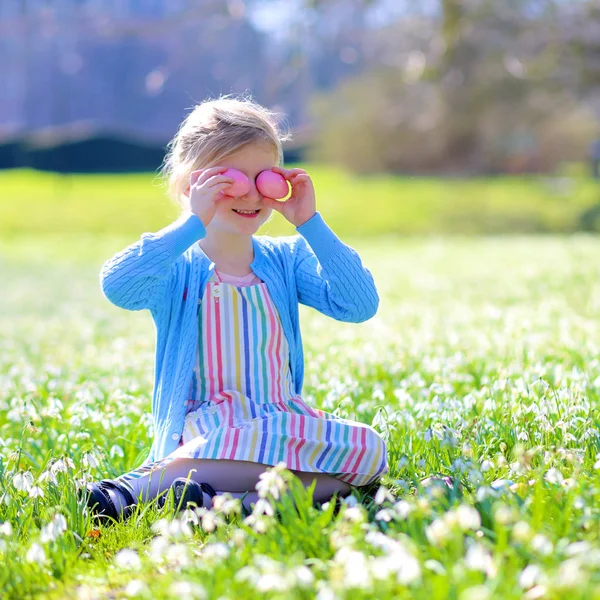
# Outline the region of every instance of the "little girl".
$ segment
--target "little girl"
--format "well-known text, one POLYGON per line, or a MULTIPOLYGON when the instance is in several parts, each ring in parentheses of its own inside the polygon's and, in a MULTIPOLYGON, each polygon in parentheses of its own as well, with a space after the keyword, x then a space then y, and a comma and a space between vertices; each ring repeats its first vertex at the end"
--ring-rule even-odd
POLYGON ((182 205, 181 217, 157 233, 144 233, 139 240, 104 263, 100 276, 103 292, 113 304, 129 310, 150 309, 156 328, 155 382, 152 403, 154 442, 144 465, 116 479, 87 484, 87 503, 95 515, 117 518, 139 500, 162 499, 171 487, 177 499, 205 505, 224 491, 241 499, 246 510, 259 499, 254 488, 265 469, 282 461, 307 487, 316 479, 314 498, 316 502, 350 494, 351 487, 370 484, 388 471, 385 442, 371 427, 310 407, 302 398, 304 367, 298 305, 305 304, 339 321, 362 323, 376 314, 379 300, 374 281, 355 250, 343 243, 317 213, 313 183, 304 169, 282 169, 282 135, 273 113, 250 100, 225 97, 199 104, 187 117, 169 146, 164 168, 172 196, 182 205), (261 194, 255 180, 265 170, 280 174, 290 185, 290 197, 282 202, 261 194), (254 235, 277 209, 301 235, 278 238, 254 235), (240 170, 250 181, 249 192, 233 196, 235 181, 228 169, 240 170))

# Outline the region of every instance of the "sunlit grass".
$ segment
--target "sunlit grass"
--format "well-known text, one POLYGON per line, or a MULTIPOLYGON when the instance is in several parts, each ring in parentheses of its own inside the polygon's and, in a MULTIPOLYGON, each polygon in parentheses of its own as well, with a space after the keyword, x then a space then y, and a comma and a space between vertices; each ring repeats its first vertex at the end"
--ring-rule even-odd
MULTIPOLYGON (((303 165, 313 177, 317 194, 317 208, 338 235, 373 236, 381 234, 567 232, 578 229, 580 215, 587 208, 600 201, 599 187, 581 174, 568 177, 504 177, 461 180, 391 176, 356 177, 333 167, 303 165)), ((65 175, 22 170, 0 172, 0 200, 1 206, 0 235, 54 233, 61 234, 90 233, 138 235, 140 231, 154 231, 166 225, 178 215, 178 208, 168 199, 162 181, 152 174, 98 175, 65 175)), ((295 229, 276 212, 273 218, 260 232, 273 235, 291 235, 295 229)))
POLYGON ((569 597, 574 600, 600 597, 600 294, 599 241, 590 237, 370 241, 348 237, 374 275, 382 299, 378 316, 363 324, 342 324, 301 306, 306 368, 304 398, 325 410, 372 424, 388 441, 390 471, 375 499, 358 490, 339 516, 312 507, 308 493, 291 482, 298 515, 289 498, 273 502, 276 511, 243 523, 234 501, 215 512, 187 516, 199 522, 190 526, 147 504, 132 521, 95 532, 76 498, 76 483, 86 478, 113 477, 139 464, 148 450, 154 359, 154 329, 150 314, 128 312, 110 305, 99 290, 98 273, 101 263, 136 237, 31 236, 0 240, 0 416, 0 587, 8 597, 98 598, 109 597, 166 598, 410 598, 466 600, 569 597), (462 483, 462 490, 424 489, 420 479, 435 473, 450 474, 462 483))

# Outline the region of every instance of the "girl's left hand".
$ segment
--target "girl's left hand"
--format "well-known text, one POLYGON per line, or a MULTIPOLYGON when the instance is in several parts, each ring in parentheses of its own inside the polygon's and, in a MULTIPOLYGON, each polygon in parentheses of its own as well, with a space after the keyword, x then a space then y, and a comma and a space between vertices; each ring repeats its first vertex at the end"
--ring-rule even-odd
POLYGON ((281 174, 291 185, 291 195, 287 200, 283 201, 263 197, 263 201, 266 206, 279 212, 291 223, 296 227, 301 226, 316 214, 316 198, 313 184, 311 178, 303 169, 297 168, 288 170, 278 167, 272 167, 271 171, 281 174))

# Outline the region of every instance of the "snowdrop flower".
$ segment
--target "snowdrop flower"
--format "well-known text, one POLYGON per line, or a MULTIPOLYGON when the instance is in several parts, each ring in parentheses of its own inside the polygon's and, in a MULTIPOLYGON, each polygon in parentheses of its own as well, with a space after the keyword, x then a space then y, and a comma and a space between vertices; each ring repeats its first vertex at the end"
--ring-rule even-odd
POLYGON ((406 520, 412 510, 412 506, 407 502, 402 499, 394 504, 394 510, 399 520, 406 520))
POLYGON ((116 444, 111 447, 110 451, 110 455, 113 459, 116 455, 117 456, 122 458, 124 455, 123 449, 118 445, 116 445, 116 444))
POLYGON ((490 600, 492 596, 490 592, 485 586, 482 585, 469 588, 463 591, 460 596, 460 600, 490 600))
POLYGON ((0 535, 4 535, 4 536, 8 537, 12 536, 13 532, 13 530, 12 526, 10 522, 7 521, 0 524, 0 535))
POLYGON ((190 559, 188 547, 182 543, 175 543, 170 545, 167 549, 166 554, 166 559, 169 565, 173 567, 187 567, 190 563, 190 559))
POLYGON ((182 598, 187 598, 201 600, 207 599, 207 593, 204 587, 197 583, 182 581, 179 581, 172 583, 168 590, 173 597, 182 598))
POLYGON ((22 472, 14 476, 12 482, 17 491, 28 492, 31 490, 33 483, 33 475, 28 471, 22 472))
POLYGON ((287 488, 287 484, 281 475, 281 471, 285 468, 285 463, 279 463, 277 466, 265 471, 259 475, 259 480, 255 487, 260 498, 265 498, 270 495, 276 500, 280 498, 282 492, 284 492, 287 488))
POLYGON ((44 497, 44 493, 42 489, 38 486, 33 486, 29 491, 29 496, 32 498, 44 497))
POLYGON ((242 504, 240 498, 234 498, 227 492, 217 496, 213 500, 213 509, 218 512, 222 513, 226 516, 232 514, 240 514, 242 504))
POLYGON ((26 560, 31 563, 43 564, 46 560, 46 556, 43 547, 37 543, 33 543, 27 552, 26 556, 26 560))
POLYGON ((203 549, 201 554, 204 559, 225 559, 229 556, 231 551, 229 547, 226 543, 220 542, 216 542, 208 545, 203 549))
POLYGON ((258 516, 253 513, 245 518, 243 522, 250 527, 257 533, 261 533, 261 534, 266 532, 271 521, 263 516, 258 516))
POLYGON ((216 516, 214 512, 209 510, 201 516, 201 521, 203 530, 209 533, 213 532, 217 526, 216 516))
POLYGON ((389 522, 393 520, 395 516, 395 512, 390 509, 386 508, 379 511, 375 514, 375 520, 383 521, 385 522, 389 522))
POLYGON ((284 592, 288 590, 292 587, 286 578, 277 573, 264 573, 260 574, 255 584, 256 589, 260 592, 275 591, 284 592))
POLYGON ((530 543, 531 548, 535 551, 544 556, 549 556, 553 551, 553 545, 551 541, 542 534, 536 534, 532 539, 530 543))
POLYGON ((161 535, 160 535, 152 539, 150 546, 150 550, 149 555, 152 562, 159 564, 165 561, 169 545, 170 545, 168 539, 161 535))
POLYGON ((375 496, 374 501, 375 504, 380 505, 385 501, 394 502, 396 499, 391 493, 385 486, 380 486, 375 496))
POLYGON ((65 517, 61 514, 56 514, 50 522, 42 528, 40 537, 41 543, 46 543, 58 539, 67 529, 67 525, 65 517))
POLYGON ((544 474, 544 479, 550 483, 555 484, 561 484, 564 480, 563 476, 559 470, 555 468, 551 468, 544 474))
POLYGON ((39 482, 43 482, 48 481, 54 484, 54 485, 58 485, 58 481, 55 473, 50 469, 43 472, 38 479, 39 482))
POLYGON ((519 577, 519 585, 522 589, 527 590, 533 587, 537 584, 542 582, 543 578, 543 574, 539 566, 530 564, 522 571, 519 577))
POLYGON ((570 558, 563 562, 560 566, 558 574, 556 578, 556 582, 560 587, 569 588, 573 588, 586 583, 587 577, 581 567, 581 561, 577 558, 570 558))
POLYGON ((139 570, 141 567, 141 561, 138 554, 134 550, 128 549, 122 549, 115 555, 114 560, 117 566, 124 569, 139 570))
POLYGON ((478 529, 481 525, 481 519, 479 513, 475 508, 465 505, 460 505, 456 510, 457 522, 462 531, 478 529))
POLYGON ((438 575, 443 576, 448 575, 446 570, 441 563, 433 559, 425 560, 424 567, 432 571, 438 575))
POLYGON ((307 588, 311 586, 314 582, 314 576, 312 572, 306 565, 301 565, 296 567, 292 572, 298 586, 302 588, 307 588))
POLYGON ((430 525, 425 528, 426 537, 433 546, 442 546, 451 536, 451 531, 447 524, 443 519, 437 518, 430 525))
POLYGON ((492 469, 494 465, 492 464, 494 463, 488 460, 484 460, 481 464, 481 470, 482 472, 486 472, 492 469))
POLYGON ((318 581, 318 592, 314 600, 336 600, 339 598, 332 589, 323 581, 318 581))
POLYGON ((494 577, 497 571, 495 564, 491 555, 485 547, 478 543, 474 543, 469 548, 465 557, 465 564, 469 569, 483 572, 489 577, 494 577))
POLYGON ((130 581, 125 588, 124 592, 126 596, 134 597, 145 593, 148 589, 145 583, 139 580, 135 579, 130 581))
POLYGON ((85 466, 89 466, 90 469, 96 468, 100 465, 97 459, 94 455, 93 453, 86 453, 83 457, 82 461, 84 465, 85 466))
POLYGON ((528 523, 523 521, 518 521, 514 526, 512 532, 512 537, 518 542, 525 543, 529 541, 532 537, 533 533, 528 523))
POLYGON ((355 507, 348 508, 343 511, 342 518, 345 520, 355 523, 361 523, 365 522, 366 518, 365 512, 363 508, 359 506, 353 506, 355 507))
POLYGON ((347 588, 368 588, 371 582, 370 572, 368 567, 367 558, 363 553, 347 547, 339 549, 333 560, 344 567, 344 581, 347 588))

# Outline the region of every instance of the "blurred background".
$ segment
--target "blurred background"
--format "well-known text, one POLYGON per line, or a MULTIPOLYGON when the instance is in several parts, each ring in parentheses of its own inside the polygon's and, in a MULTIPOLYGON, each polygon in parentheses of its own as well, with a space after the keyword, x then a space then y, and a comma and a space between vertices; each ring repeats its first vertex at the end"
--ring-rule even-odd
MULTIPOLYGON (((83 232, 134 235, 159 228, 178 215, 157 175, 168 142, 189 109, 204 99, 222 94, 250 94, 255 100, 285 115, 294 138, 285 147, 286 163, 306 166, 316 182, 319 210, 340 235, 536 233, 600 231, 600 2, 589 0, 229 0, 0 0, 0 194, 2 235, 83 232)), ((263 234, 294 233, 287 223, 275 218, 263 234)))

